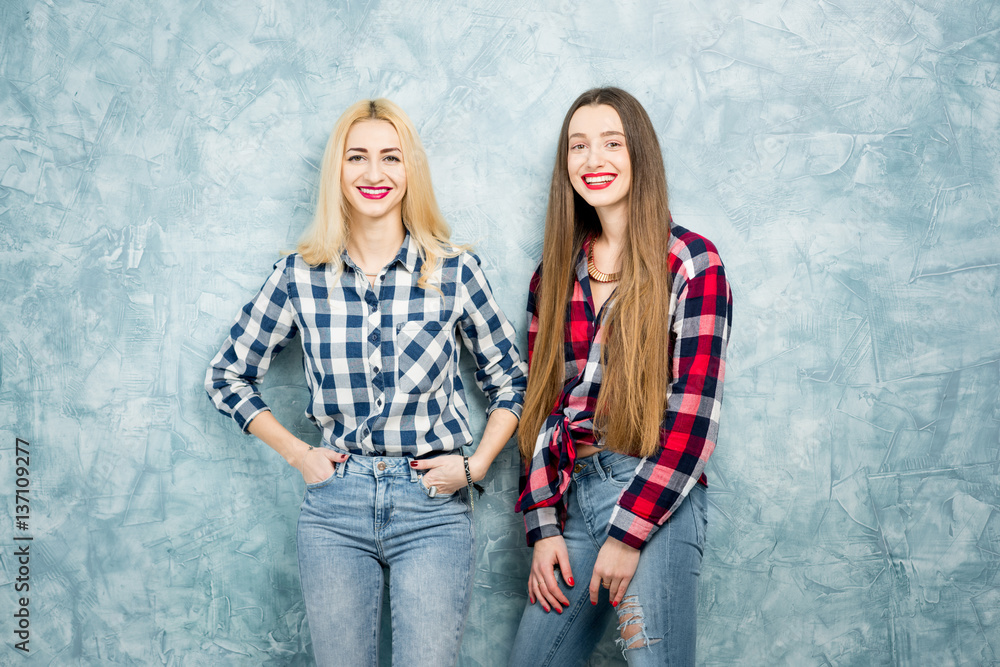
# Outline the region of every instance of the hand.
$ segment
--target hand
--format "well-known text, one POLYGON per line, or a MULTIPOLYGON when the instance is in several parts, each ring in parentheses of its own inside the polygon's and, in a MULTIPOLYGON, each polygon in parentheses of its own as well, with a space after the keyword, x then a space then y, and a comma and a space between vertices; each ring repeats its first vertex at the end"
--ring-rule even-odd
POLYGON ((335 472, 336 464, 341 463, 347 460, 348 454, 340 452, 324 447, 309 447, 289 463, 300 471, 306 484, 313 484, 326 480, 335 472))
POLYGON ((546 612, 554 609, 561 614, 563 608, 569 606, 569 600, 559 587, 555 575, 555 568, 558 568, 565 582, 570 586, 574 585, 566 544, 562 535, 539 539, 533 547, 532 563, 528 582, 529 600, 532 605, 537 599, 546 612))
POLYGON ((454 493, 458 490, 467 486, 463 457, 458 455, 445 455, 425 460, 415 460, 410 463, 412 468, 425 471, 422 476, 422 482, 426 488, 436 487, 439 495, 449 495, 454 493))
POLYGON ((594 566, 593 573, 589 588, 591 604, 597 604, 600 587, 604 584, 609 591, 609 596, 612 606, 617 607, 625 593, 639 562, 640 551, 616 539, 608 537, 600 550, 594 566))

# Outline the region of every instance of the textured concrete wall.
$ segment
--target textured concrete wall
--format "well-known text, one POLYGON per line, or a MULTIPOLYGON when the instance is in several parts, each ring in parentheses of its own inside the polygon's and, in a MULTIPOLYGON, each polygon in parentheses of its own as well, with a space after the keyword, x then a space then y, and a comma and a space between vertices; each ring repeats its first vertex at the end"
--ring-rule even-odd
MULTIPOLYGON (((501 303, 523 335, 525 285, 540 252, 541 223, 558 125, 569 102, 587 86, 613 83, 633 91, 650 112, 662 139, 676 220, 716 241, 729 267, 737 302, 721 442, 709 468, 711 523, 699 602, 700 660, 705 665, 994 665, 1000 658, 1000 490, 1000 299, 1000 3, 935 0, 658 3, 400 2, 5 0, 0 7, 0 302, 0 577, 2 664, 308 664, 293 537, 302 479, 269 450, 214 413, 200 387, 204 369, 233 316, 308 222, 325 137, 344 106, 364 96, 389 96, 408 110, 426 141, 439 198, 458 239, 476 244, 501 303), (14 536, 31 535, 31 658, 13 649, 14 536), (13 525, 16 436, 30 442, 31 519, 27 532, 13 525)), ((477 513, 479 562, 462 664, 503 665, 522 604, 528 554, 512 507, 516 492, 516 455, 508 449, 496 463, 477 513)), ((310 440, 299 351, 289 348, 268 378, 265 391, 279 417, 310 440)), ((592 664, 615 660, 609 645, 592 664)))

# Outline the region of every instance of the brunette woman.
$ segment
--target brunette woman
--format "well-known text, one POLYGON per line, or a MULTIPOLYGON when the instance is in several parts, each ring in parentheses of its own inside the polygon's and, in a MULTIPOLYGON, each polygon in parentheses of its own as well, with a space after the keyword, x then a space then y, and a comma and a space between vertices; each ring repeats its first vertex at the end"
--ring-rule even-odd
POLYGON ((528 543, 534 545, 526 605, 509 664, 572 666, 586 662, 611 618, 617 615, 619 644, 631 665, 695 664, 697 586, 706 528, 706 480, 703 471, 716 443, 732 300, 722 261, 711 241, 670 221, 663 159, 651 121, 635 97, 615 87, 586 91, 571 105, 562 126, 549 198, 542 261, 530 283, 529 380, 519 439, 526 466, 517 510, 524 512, 528 543))
POLYGON ((316 661, 320 665, 376 665, 384 567, 389 570, 393 663, 409 665, 455 665, 471 591, 474 552, 468 488, 484 474, 517 425, 525 380, 513 329, 497 306, 477 257, 448 243, 449 230, 437 207, 424 152, 412 123, 397 105, 379 98, 353 104, 338 121, 325 150, 315 219, 294 253, 277 262, 259 293, 243 308, 208 372, 206 386, 215 407, 270 446, 301 473, 306 485, 297 534, 299 569, 316 661), (323 434, 316 447, 295 437, 273 417, 256 386, 274 356, 299 332, 310 399, 306 413, 323 434), (477 381, 489 400, 489 421, 473 456, 462 456, 462 448, 472 442, 467 403, 458 369, 460 337, 474 355, 477 381))

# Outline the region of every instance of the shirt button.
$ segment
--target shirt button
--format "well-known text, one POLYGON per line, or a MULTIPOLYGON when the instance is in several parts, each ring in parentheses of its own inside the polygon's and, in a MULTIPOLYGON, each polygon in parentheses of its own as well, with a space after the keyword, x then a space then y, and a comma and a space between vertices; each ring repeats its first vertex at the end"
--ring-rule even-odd
POLYGON ((574 472, 576 473, 581 473, 585 466, 581 463, 577 463, 574 467, 574 472))
POLYGON ((380 398, 379 397, 376 401, 376 405, 377 407, 381 407, 382 405, 382 399, 380 398))
POLYGON ((377 469, 380 471, 384 471, 388 465, 384 462, 379 462, 377 465, 377 469))
POLYGON ((370 336, 370 340, 373 342, 378 342, 380 337, 380 335, 378 331, 377 330, 372 332, 370 336))
POLYGON ((374 366, 373 368, 373 372, 375 373, 379 373, 379 369, 380 370, 378 366, 374 366))

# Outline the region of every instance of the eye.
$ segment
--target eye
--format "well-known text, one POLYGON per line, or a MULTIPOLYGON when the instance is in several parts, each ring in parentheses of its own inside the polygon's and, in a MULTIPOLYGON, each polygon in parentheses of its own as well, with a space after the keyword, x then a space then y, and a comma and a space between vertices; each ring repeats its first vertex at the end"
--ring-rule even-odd
POLYGON ((607 145, 608 148, 619 148, 623 146, 621 142, 613 140, 608 142, 607 145))
POLYGON ((586 146, 582 143, 575 143, 577 144, 573 144, 570 146, 570 150, 579 150, 584 148, 586 146))
POLYGON ((353 154, 347 157, 347 162, 358 162, 363 161, 364 157, 363 155, 359 154, 353 154))
POLYGON ((400 163, 402 162, 399 156, 393 155, 388 155, 383 158, 387 161, 391 162, 400 163))

